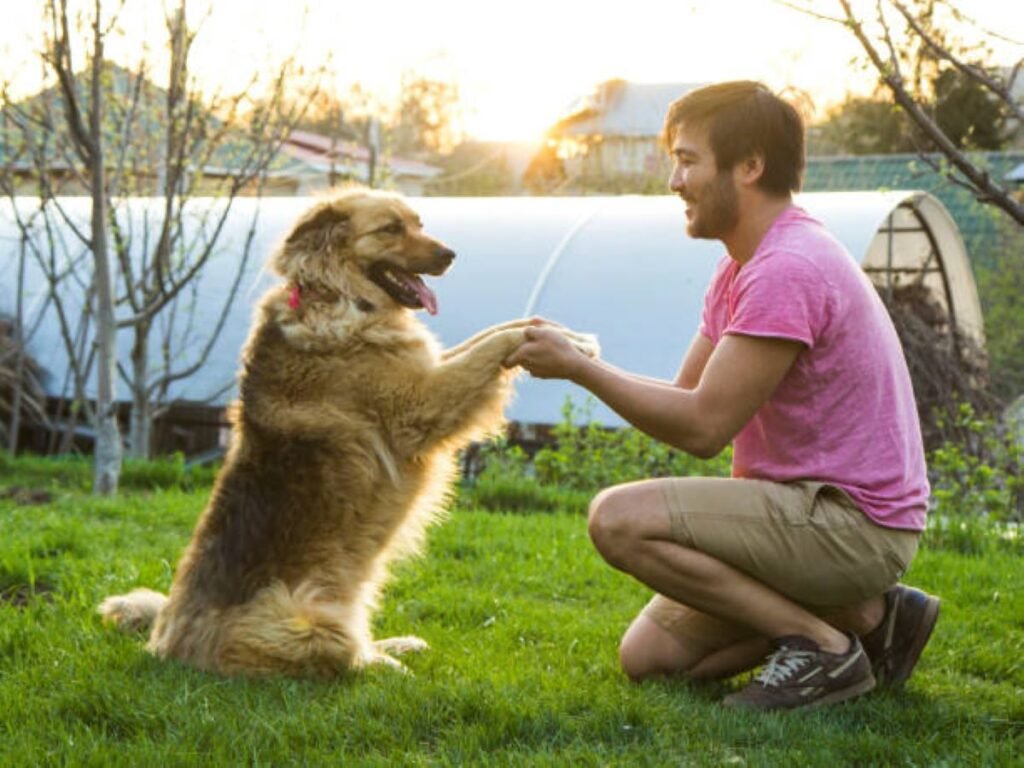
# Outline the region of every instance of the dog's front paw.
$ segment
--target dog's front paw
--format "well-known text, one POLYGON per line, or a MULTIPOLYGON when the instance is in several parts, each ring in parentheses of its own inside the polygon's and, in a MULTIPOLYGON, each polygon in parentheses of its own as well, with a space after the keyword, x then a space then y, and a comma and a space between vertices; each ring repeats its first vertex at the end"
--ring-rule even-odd
POLYGON ((601 350, 597 335, 586 333, 571 332, 567 334, 574 347, 587 356, 595 359, 600 357, 601 350))

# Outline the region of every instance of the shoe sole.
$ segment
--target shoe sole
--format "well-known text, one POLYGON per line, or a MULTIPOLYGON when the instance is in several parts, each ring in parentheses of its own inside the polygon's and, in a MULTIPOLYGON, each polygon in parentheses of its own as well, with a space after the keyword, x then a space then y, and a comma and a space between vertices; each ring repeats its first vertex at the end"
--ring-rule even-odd
POLYGON ((858 682, 848 687, 828 694, 806 705, 805 708, 812 709, 842 702, 867 693, 876 688, 876 680, 873 675, 869 676, 858 682))
POLYGON ((867 677, 846 688, 829 693, 816 700, 807 703, 789 707, 762 707, 734 698, 735 694, 724 698, 721 703, 726 707, 739 710, 754 711, 788 711, 794 709, 812 709, 842 702, 859 696, 868 693, 876 687, 876 680, 874 676, 869 674, 867 677))
POLYGON ((885 687, 895 689, 902 688, 910 677, 931 635, 938 618, 940 601, 937 597, 929 596, 919 629, 902 663, 884 683, 885 687))

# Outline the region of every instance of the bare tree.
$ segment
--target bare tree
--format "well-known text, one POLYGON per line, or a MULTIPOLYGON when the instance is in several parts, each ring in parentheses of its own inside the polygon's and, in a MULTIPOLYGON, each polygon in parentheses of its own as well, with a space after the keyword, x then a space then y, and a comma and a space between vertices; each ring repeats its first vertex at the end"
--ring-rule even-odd
POLYGON ((80 411, 97 430, 95 491, 105 494, 116 490, 122 440, 117 431, 115 382, 119 373, 131 392, 129 450, 133 456, 149 456, 152 420, 163 404, 172 383, 193 374, 208 359, 246 270, 256 224, 255 214, 234 253, 224 253, 222 243, 234 200, 243 195, 261 196, 280 147, 319 85, 316 72, 299 88, 294 81, 301 73, 292 56, 273 71, 267 87, 256 74, 238 93, 201 95, 189 73, 189 55, 199 28, 187 25, 185 0, 180 0, 166 17, 169 70, 166 89, 154 86, 144 54, 133 72, 105 61, 103 42, 115 26, 123 1, 107 16, 101 0, 93 0, 91 19, 70 18, 66 0, 46 0, 47 36, 41 58, 46 73, 57 85, 31 100, 16 102, 2 89, 4 159, 16 158, 22 171, 20 186, 5 169, 3 190, 11 199, 13 216, 48 287, 48 310, 56 315, 69 366, 67 383, 73 391, 70 422, 80 411), (194 301, 181 301, 193 294, 206 266, 215 258, 231 259, 234 276, 213 321, 198 329, 194 301), (60 195, 74 187, 87 189, 91 204, 89 226, 85 228, 60 195), (87 28, 91 45, 86 71, 76 72, 71 40, 87 28), (132 335, 130 359, 118 365, 115 343, 118 330, 132 335), (25 177, 36 184, 37 208, 30 210, 16 195, 25 192, 25 177), (95 367, 97 375, 95 407, 86 396, 87 382, 95 367), (91 255, 84 264, 75 242, 91 255))
MULTIPOLYGON (((776 0, 782 4, 825 21, 842 25, 856 38, 872 67, 877 71, 880 82, 929 143, 928 149, 941 153, 948 163, 939 165, 925 150, 921 156, 950 180, 971 190, 979 201, 998 207, 1017 222, 1024 225, 1024 204, 1002 180, 992 177, 984 167, 949 136, 939 124, 929 103, 933 95, 922 87, 922 61, 949 69, 981 88, 1003 107, 1010 118, 1024 124, 1024 107, 1012 97, 1014 81, 1020 76, 1024 59, 1018 60, 1004 73, 978 60, 985 54, 984 47, 971 49, 955 45, 935 22, 936 8, 944 10, 952 21, 968 25, 974 23, 949 0, 875 0, 871 18, 855 9, 849 0, 836 0, 838 14, 822 12, 820 3, 813 0, 776 0), (907 52, 918 52, 912 59, 907 52)), ((982 34, 994 39, 999 34, 982 30, 982 34)))
POLYGON ((63 99, 63 112, 72 148, 88 181, 92 208, 88 246, 92 255, 93 277, 92 295, 94 306, 97 365, 96 403, 93 418, 96 435, 94 459, 94 492, 101 494, 116 493, 122 461, 121 437, 117 419, 116 376, 117 361, 114 277, 108 245, 108 196, 106 169, 102 80, 105 42, 120 9, 104 22, 101 0, 94 0, 90 42, 92 47, 87 78, 89 100, 83 105, 82 90, 77 87, 73 66, 72 37, 66 0, 49 0, 47 7, 50 25, 46 56, 47 62, 56 76, 63 99))
MULTIPOLYGON (((118 328, 130 329, 134 338, 129 364, 121 372, 133 395, 128 449, 134 457, 149 457, 153 418, 164 402, 170 385, 193 374, 207 361, 234 301, 249 260, 257 219, 253 216, 236 254, 221 254, 219 246, 235 200, 242 195, 262 196, 266 179, 281 146, 317 92, 318 76, 313 77, 311 90, 296 95, 294 59, 286 60, 274 74, 268 92, 254 99, 255 77, 244 90, 228 95, 214 94, 201 99, 188 79, 190 52, 198 30, 187 27, 184 0, 166 19, 171 60, 169 82, 163 94, 154 94, 147 80, 144 61, 132 76, 131 98, 120 105, 125 114, 122 152, 147 146, 147 126, 156 124, 163 134, 155 164, 159 171, 155 190, 163 210, 138 222, 129 214, 111 219, 123 288, 122 300, 130 312, 119 319, 118 328), (217 256, 234 259, 234 277, 212 325, 197 336, 193 303, 179 301, 201 279, 204 268, 217 256), (159 343, 160 355, 154 365, 153 344, 159 343), (198 195, 212 196, 216 201, 198 201, 198 195), (162 96, 162 104, 155 104, 154 95, 162 96), (152 334, 159 327, 159 339, 152 334)), ((123 162, 118 165, 119 178, 139 184, 140 176, 131 174, 123 162)))

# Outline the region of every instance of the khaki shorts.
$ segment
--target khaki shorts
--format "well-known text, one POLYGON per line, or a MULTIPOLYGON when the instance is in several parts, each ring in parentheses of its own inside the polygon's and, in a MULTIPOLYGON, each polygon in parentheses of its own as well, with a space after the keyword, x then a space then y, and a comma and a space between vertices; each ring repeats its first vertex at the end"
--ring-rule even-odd
MULTIPOLYGON (((661 481, 674 541, 729 564, 820 615, 883 593, 902 576, 917 550, 919 532, 881 527, 870 520, 842 490, 824 483, 808 481, 783 483, 755 480, 719 478, 681 478, 661 481)), ((658 595, 645 607, 643 614, 677 637, 712 647, 721 647, 753 634, 746 627, 722 620, 658 595)))

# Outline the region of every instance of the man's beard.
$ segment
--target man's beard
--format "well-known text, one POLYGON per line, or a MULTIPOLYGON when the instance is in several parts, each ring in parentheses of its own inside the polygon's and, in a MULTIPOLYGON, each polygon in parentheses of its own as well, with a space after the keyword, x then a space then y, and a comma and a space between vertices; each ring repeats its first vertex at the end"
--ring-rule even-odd
POLYGON ((690 236, 697 239, 719 239, 736 227, 739 217, 739 204, 731 173, 724 171, 718 173, 701 191, 694 210, 696 214, 688 224, 687 231, 690 236))

